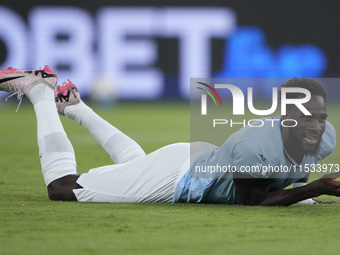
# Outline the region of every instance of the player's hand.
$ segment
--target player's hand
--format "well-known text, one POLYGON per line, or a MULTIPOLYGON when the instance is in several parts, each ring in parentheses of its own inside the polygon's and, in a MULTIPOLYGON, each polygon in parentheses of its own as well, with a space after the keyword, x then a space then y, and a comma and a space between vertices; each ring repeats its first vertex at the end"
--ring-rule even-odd
POLYGON ((320 179, 316 180, 314 184, 316 185, 316 189, 318 190, 320 195, 324 194, 337 196, 340 197, 340 180, 338 180, 336 179, 340 177, 340 172, 335 172, 337 173, 333 173, 325 175, 320 179))
POLYGON ((324 201, 313 198, 312 199, 314 202, 314 204, 340 204, 340 202, 332 201, 324 201))

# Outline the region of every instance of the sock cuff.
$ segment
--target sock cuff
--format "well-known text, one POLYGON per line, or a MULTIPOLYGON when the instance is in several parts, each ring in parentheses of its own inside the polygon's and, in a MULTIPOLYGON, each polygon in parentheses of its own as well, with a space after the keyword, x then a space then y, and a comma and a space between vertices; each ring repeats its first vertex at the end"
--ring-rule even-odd
POLYGON ((43 171, 49 167, 53 165, 57 165, 61 164, 58 162, 68 162, 66 161, 74 162, 75 166, 76 164, 76 162, 74 153, 70 152, 62 152, 58 153, 50 153, 50 155, 47 155, 41 158, 41 166, 43 171))
POLYGON ((68 152, 65 152, 61 153, 53 153, 50 155, 45 156, 41 158, 42 174, 43 174, 46 186, 47 186, 53 181, 67 175, 77 174, 77 170, 76 169, 77 167, 75 158, 73 153, 68 152))

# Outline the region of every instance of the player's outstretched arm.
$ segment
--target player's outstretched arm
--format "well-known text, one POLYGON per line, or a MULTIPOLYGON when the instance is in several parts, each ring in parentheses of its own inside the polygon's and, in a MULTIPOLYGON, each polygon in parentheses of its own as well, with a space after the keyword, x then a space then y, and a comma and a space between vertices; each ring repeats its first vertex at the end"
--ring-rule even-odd
MULTIPOLYGON (((340 204, 340 202, 332 201, 324 201, 317 199, 313 198, 309 198, 298 202, 298 204, 310 205, 317 204, 340 204)), ((293 188, 296 188, 307 185, 308 181, 309 173, 308 176, 299 180, 295 183, 293 183, 293 188)))
POLYGON ((275 206, 287 206, 293 204, 302 200, 310 198, 317 197, 321 195, 332 195, 340 197, 340 181, 336 180, 336 178, 340 177, 340 172, 326 175, 321 178, 306 185, 298 188, 282 190, 274 191, 269 192, 269 186, 257 189, 249 189, 242 187, 235 183, 236 191, 240 198, 243 205, 252 205, 275 206))

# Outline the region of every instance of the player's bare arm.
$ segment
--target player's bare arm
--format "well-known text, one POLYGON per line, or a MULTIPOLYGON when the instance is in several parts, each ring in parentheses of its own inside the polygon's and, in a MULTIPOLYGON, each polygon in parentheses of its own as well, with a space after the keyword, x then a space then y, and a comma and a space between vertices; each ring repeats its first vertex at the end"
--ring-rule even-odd
POLYGON ((252 205, 275 206, 287 206, 298 202, 305 199, 317 197, 321 195, 327 195, 340 196, 340 182, 336 178, 340 177, 340 173, 334 173, 332 174, 328 174, 319 179, 299 188, 279 190, 275 191, 269 191, 269 185, 262 188, 248 189, 239 185, 235 183, 236 191, 241 200, 242 205, 252 205))
MULTIPOLYGON (((298 203, 305 204, 340 204, 340 203, 333 200, 331 201, 325 201, 314 198, 310 198, 310 199, 303 200, 298 203)), ((293 188, 302 187, 300 186, 304 186, 308 183, 309 173, 306 177, 299 180, 295 183, 293 184, 293 188)))

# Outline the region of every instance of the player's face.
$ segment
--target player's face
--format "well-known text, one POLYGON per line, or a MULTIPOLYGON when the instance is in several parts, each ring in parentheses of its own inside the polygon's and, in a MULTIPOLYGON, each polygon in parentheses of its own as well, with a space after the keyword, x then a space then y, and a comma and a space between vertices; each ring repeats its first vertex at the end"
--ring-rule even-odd
POLYGON ((304 106, 312 115, 307 116, 302 113, 296 106, 292 106, 289 110, 287 108, 287 116, 284 117, 288 119, 293 119, 297 121, 298 125, 289 129, 289 139, 295 143, 304 153, 312 153, 316 151, 319 147, 321 141, 321 137, 325 129, 326 125, 326 120, 327 116, 326 109, 326 104, 324 99, 322 96, 318 96, 312 95, 310 101, 304 104, 304 106))

